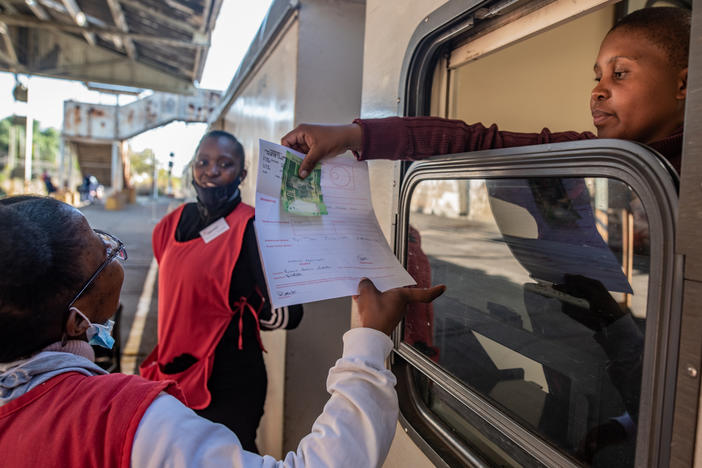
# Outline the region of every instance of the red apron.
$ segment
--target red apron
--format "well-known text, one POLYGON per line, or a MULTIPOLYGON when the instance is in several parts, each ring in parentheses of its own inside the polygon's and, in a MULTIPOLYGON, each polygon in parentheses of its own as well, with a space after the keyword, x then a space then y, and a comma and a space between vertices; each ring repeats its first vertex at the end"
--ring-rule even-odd
POLYGON ((188 407, 195 409, 205 409, 212 401, 207 385, 213 366, 215 349, 233 317, 239 312, 240 328, 243 324, 243 314, 248 311, 254 314, 258 325, 257 312, 242 297, 233 311, 229 303, 229 292, 233 270, 240 253, 246 225, 254 215, 254 208, 241 203, 225 218, 229 229, 207 243, 200 237, 184 242, 176 242, 175 231, 185 204, 162 219, 154 229, 152 243, 156 259, 159 263, 158 345, 140 366, 140 375, 151 380, 175 380, 183 391, 188 407), (163 366, 184 353, 192 355, 197 361, 185 370, 175 374, 162 373, 163 366))
POLYGON ((68 372, 54 377, 21 396, 0 407, 0 465, 8 467, 41 467, 72 468, 77 467, 130 468, 131 454, 135 434, 145 411, 162 390, 182 400, 182 396, 173 382, 150 382, 135 375, 113 374, 89 377, 75 372, 68 372))
MULTIPOLYGON (((433 345, 433 334, 434 312, 432 303, 415 303, 409 305, 405 316, 404 339, 408 344, 422 343, 430 354, 431 359, 438 362, 439 354, 439 349, 433 345)), ((406 269, 416 282, 418 287, 425 288, 431 287, 431 267, 428 258, 421 248, 421 237, 419 232, 410 225, 409 229, 407 253, 407 264, 406 269)))

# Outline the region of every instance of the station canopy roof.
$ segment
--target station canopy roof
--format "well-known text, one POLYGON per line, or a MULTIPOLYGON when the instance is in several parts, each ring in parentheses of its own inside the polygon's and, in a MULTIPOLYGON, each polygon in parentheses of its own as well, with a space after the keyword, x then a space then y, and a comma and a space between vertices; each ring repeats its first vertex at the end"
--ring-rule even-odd
POLYGON ((0 0, 0 70, 74 80, 189 94, 201 77, 210 42, 211 34, 223 0, 0 0))

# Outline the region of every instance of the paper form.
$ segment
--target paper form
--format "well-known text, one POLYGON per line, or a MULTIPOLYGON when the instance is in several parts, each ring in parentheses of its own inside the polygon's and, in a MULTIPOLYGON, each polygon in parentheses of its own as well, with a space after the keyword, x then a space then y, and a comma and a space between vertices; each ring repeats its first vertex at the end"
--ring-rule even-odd
POLYGON ((377 288, 382 291, 397 287, 416 284, 391 251, 377 221, 370 199, 370 188, 367 164, 345 155, 322 162, 321 188, 328 214, 319 216, 303 216, 291 214, 283 210, 281 204, 281 183, 286 150, 303 158, 303 154, 273 143, 259 140, 260 155, 255 207, 256 211, 255 226, 258 244, 272 305, 278 307, 358 294, 358 283, 363 276, 371 279, 377 288))

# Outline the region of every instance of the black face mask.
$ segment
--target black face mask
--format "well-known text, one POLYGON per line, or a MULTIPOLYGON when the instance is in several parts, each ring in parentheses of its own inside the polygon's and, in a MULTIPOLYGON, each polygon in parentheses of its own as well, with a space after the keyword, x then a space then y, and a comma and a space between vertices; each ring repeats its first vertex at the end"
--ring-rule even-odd
POLYGON ((192 184, 197 193, 198 203, 206 210, 206 214, 210 217, 216 215, 221 211, 228 206, 237 193, 242 178, 237 177, 234 181, 226 185, 213 187, 200 187, 193 178, 192 184))

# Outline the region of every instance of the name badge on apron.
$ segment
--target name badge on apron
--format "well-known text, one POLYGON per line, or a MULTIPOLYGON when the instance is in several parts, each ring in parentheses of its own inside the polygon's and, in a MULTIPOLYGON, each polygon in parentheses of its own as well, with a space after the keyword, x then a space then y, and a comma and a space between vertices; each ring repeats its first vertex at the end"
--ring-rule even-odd
POLYGON ((218 220, 212 223, 208 226, 201 230, 199 234, 203 239, 206 244, 210 242, 222 234, 229 230, 229 226, 223 217, 218 219, 218 220))

